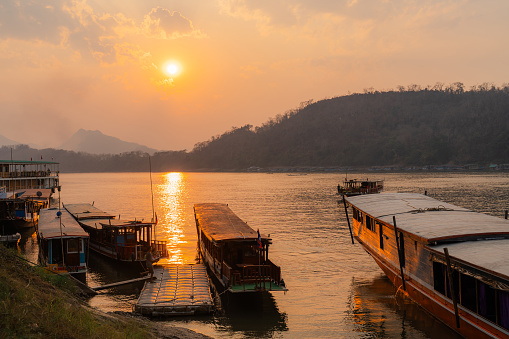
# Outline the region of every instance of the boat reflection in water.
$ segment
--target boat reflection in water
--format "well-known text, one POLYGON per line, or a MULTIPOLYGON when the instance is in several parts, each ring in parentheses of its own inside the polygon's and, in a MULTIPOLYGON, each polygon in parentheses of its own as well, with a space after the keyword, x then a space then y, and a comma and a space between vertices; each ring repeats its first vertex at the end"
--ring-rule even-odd
POLYGON ((268 293, 264 293, 232 294, 228 293, 221 296, 221 309, 215 321, 219 331, 231 334, 237 334, 241 333, 245 336, 257 338, 269 338, 278 332, 288 331, 287 320, 287 314, 280 312, 272 294, 268 293))
MULTIPOLYGON (((111 284, 116 282, 128 280, 139 277, 139 273, 137 273, 133 270, 126 267, 120 267, 116 262, 90 250, 89 257, 89 261, 87 279, 87 285, 91 287, 97 287, 103 285, 111 284)), ((136 301, 145 282, 132 283, 132 284, 117 286, 95 296, 90 297, 88 300, 89 305, 100 309, 107 312, 117 312, 115 311, 131 312, 132 306, 136 301)))
POLYGON ((372 280, 352 279, 347 318, 351 319, 354 324, 354 332, 363 333, 362 337, 389 338, 437 338, 441 337, 454 338, 462 338, 461 336, 438 320, 431 316, 415 303, 398 292, 389 279, 381 274, 372 280))

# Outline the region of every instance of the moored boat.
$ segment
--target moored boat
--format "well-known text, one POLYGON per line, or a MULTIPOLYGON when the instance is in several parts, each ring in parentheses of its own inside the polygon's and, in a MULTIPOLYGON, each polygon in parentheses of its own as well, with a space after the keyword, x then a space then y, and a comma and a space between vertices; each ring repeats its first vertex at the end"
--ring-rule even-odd
POLYGON ((338 185, 337 189, 339 195, 353 196, 358 195, 378 193, 382 192, 384 184, 384 180, 368 180, 346 179, 343 181, 343 185, 338 185))
POLYGON ((12 192, 23 189, 49 189, 53 192, 59 188, 59 163, 51 161, 33 161, 11 160, 0 160, 0 187, 5 187, 6 192, 12 192))
POLYGON ((147 252, 154 251, 157 253, 157 257, 163 258, 168 257, 166 241, 153 240, 153 228, 158 222, 147 222, 142 220, 132 219, 125 220, 117 219, 113 215, 103 211, 90 204, 65 204, 64 207, 78 222, 90 236, 90 249, 102 255, 120 262, 127 263, 134 263, 136 268, 144 268, 138 264, 140 263, 144 264, 147 252))
POLYGON ((66 210, 60 210, 57 208, 40 209, 38 230, 39 248, 39 262, 50 270, 56 273, 68 273, 79 276, 84 277, 87 270, 87 265, 86 250, 89 236, 66 210))
POLYGON ((21 189, 14 192, 5 199, 0 199, 0 221, 3 220, 5 222, 14 224, 16 229, 34 227, 38 221, 39 211, 43 208, 48 208, 50 205, 50 199, 52 193, 50 189, 21 189))
POLYGON ((409 193, 384 193, 380 194, 347 197, 346 200, 352 208, 354 237, 374 259, 393 283, 419 305, 463 336, 471 338, 496 338, 509 337, 509 221, 445 203, 424 195, 409 193))
POLYGON ((269 246, 272 242, 270 237, 260 235, 259 231, 255 231, 230 210, 229 205, 217 203, 194 204, 194 210, 201 256, 209 268, 214 280, 221 290, 236 293, 268 291, 288 291, 281 276, 281 268, 268 259, 268 252, 269 246))

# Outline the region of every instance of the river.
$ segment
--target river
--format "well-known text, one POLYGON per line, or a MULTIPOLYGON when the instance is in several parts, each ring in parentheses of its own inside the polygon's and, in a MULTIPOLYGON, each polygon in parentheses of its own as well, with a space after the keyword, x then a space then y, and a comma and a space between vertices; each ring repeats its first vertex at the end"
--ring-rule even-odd
MULTIPOLYGON (((60 198, 64 204, 88 202, 103 210, 126 217, 143 217, 149 220, 152 214, 152 202, 158 217, 157 239, 168 241, 170 254, 167 263, 194 263, 197 259, 197 240, 193 209, 194 203, 213 202, 228 203, 231 209, 254 229, 271 236, 273 243, 270 249, 270 259, 280 267, 289 292, 266 294, 260 299, 224 299, 220 309, 212 316, 189 317, 161 320, 218 338, 415 338, 458 337, 455 333, 407 299, 401 297, 370 256, 356 243, 352 245, 342 205, 338 205, 336 187, 344 178, 344 174, 332 173, 290 174, 280 173, 133 173, 97 173, 93 174, 60 174, 61 187, 60 198)), ((480 212, 502 217, 509 206, 509 173, 358 173, 348 175, 350 179, 385 179, 385 191, 427 193, 432 197, 480 212)), ((125 286, 90 299, 90 304, 104 311, 130 311, 137 298, 140 286, 125 286)), ((106 261, 91 257, 87 283, 93 286, 129 278, 129 273, 121 271, 106 261)), ((28 258, 35 259, 37 246, 35 234, 24 238, 28 258)))

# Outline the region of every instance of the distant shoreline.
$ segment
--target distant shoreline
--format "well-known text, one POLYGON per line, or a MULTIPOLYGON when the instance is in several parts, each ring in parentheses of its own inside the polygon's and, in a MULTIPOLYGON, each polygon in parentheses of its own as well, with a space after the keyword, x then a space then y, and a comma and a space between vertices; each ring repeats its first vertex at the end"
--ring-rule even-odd
MULTIPOLYGON (((177 172, 190 173, 266 173, 270 174, 277 173, 370 173, 433 173, 494 173, 509 172, 509 165, 504 165, 505 167, 496 169, 480 168, 471 169, 469 168, 445 168, 441 167, 417 168, 413 169, 409 168, 390 167, 378 168, 350 168, 306 167, 279 167, 263 168, 233 169, 229 170, 221 169, 201 169, 191 170, 187 169, 183 170, 173 169, 165 171, 157 171, 153 173, 177 172)), ((60 171, 60 173, 67 174, 90 173, 147 173, 150 171, 117 171, 60 171)))

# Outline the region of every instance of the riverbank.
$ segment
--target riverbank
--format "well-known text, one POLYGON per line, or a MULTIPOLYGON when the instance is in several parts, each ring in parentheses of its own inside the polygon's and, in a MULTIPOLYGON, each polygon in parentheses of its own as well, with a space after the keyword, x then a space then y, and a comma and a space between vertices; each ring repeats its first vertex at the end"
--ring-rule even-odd
POLYGON ((104 313, 87 305, 86 300, 80 291, 68 277, 55 275, 39 267, 32 266, 27 262, 20 258, 16 251, 0 245, 0 337, 29 337, 83 338, 210 338, 204 335, 189 330, 151 321, 145 318, 134 316, 128 313, 104 313))

